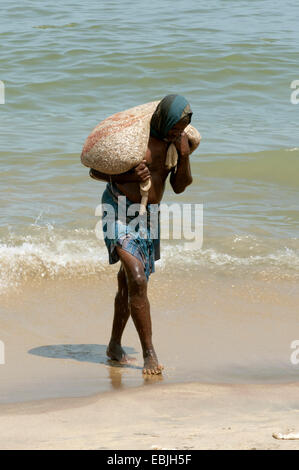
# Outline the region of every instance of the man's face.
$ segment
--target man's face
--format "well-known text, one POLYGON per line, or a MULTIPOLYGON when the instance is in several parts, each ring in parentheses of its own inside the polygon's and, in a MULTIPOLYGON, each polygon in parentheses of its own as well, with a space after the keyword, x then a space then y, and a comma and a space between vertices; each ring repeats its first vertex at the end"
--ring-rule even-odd
POLYGON ((179 138, 181 134, 185 129, 188 125, 188 121, 187 123, 186 120, 181 120, 183 121, 179 121, 176 125, 171 128, 166 137, 169 141, 173 142, 179 139, 179 138))

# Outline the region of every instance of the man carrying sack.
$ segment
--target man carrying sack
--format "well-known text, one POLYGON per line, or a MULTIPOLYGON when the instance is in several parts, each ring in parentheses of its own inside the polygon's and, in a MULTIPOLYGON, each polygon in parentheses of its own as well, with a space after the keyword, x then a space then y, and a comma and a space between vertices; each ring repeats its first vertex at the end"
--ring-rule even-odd
POLYGON ((160 259, 160 231, 159 204, 162 199, 165 188, 166 179, 170 173, 170 184, 176 194, 182 193, 192 181, 189 157, 191 153, 187 135, 184 131, 191 121, 192 113, 189 103, 181 95, 167 95, 158 105, 151 119, 150 126, 150 134, 147 151, 142 162, 130 171, 116 175, 109 175, 90 169, 90 177, 108 182, 102 197, 104 238, 109 257, 109 264, 113 264, 120 260, 121 266, 118 275, 118 291, 115 298, 115 307, 111 338, 107 350, 107 356, 111 359, 124 364, 130 360, 121 345, 122 334, 130 315, 131 315, 140 339, 143 352, 144 364, 143 373, 151 375, 161 374, 163 367, 159 362, 152 341, 152 328, 149 301, 147 295, 147 287, 149 276, 155 269, 155 261, 160 259), (125 206, 126 214, 130 206, 141 202, 140 184, 150 181, 145 218, 145 224, 134 229, 129 225, 134 216, 126 216, 126 220, 118 220, 119 196, 125 197, 125 206), (107 203, 115 209, 115 216, 114 220, 109 219, 105 210, 107 203), (169 150, 172 145, 177 161, 174 162, 169 150), (109 224, 109 236, 107 236, 107 224, 109 224), (149 226, 154 221, 155 227, 149 226))

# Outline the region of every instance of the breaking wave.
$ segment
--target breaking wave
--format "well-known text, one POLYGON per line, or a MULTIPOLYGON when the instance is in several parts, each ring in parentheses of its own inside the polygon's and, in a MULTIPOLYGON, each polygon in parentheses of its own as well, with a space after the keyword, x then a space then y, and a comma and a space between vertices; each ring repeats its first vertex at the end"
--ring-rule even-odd
MULTIPOLYGON (((85 278, 96 276, 108 275, 112 272, 109 266, 107 252, 103 241, 97 239, 93 230, 79 229, 65 231, 50 227, 40 227, 29 234, 23 235, 11 233, 0 244, 0 293, 29 280, 85 278)), ((189 271, 193 272, 207 270, 213 274, 222 273, 237 274, 244 273, 250 274, 263 273, 271 274, 276 278, 299 278, 299 253, 298 240, 294 241, 293 246, 270 246, 265 241, 261 242, 250 236, 232 238, 225 243, 219 240, 209 240, 209 246, 198 249, 191 246, 186 248, 183 243, 168 241, 161 241, 161 260, 157 262, 157 271, 164 271, 171 275, 179 271, 189 271)))

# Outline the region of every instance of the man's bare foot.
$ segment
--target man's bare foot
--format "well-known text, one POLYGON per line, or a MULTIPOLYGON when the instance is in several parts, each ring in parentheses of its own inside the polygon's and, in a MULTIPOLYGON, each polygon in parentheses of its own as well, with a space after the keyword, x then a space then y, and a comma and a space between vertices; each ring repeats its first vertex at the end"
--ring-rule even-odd
POLYGON ((158 360, 155 351, 152 349, 150 349, 145 352, 144 357, 144 363, 143 374, 152 375, 154 375, 161 374, 164 367, 158 363, 158 360))
POLYGON ((107 348, 106 353, 109 358, 122 364, 126 364, 131 362, 135 359, 134 358, 129 357, 121 346, 121 345, 111 340, 107 348))

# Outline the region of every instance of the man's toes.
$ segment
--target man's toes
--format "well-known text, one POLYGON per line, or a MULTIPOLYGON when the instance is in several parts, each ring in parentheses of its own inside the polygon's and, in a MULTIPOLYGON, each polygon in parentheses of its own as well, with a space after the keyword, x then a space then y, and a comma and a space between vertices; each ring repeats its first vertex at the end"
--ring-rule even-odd
POLYGON ((150 373, 152 375, 157 375, 161 373, 161 371, 156 367, 152 369, 151 368, 150 373))

